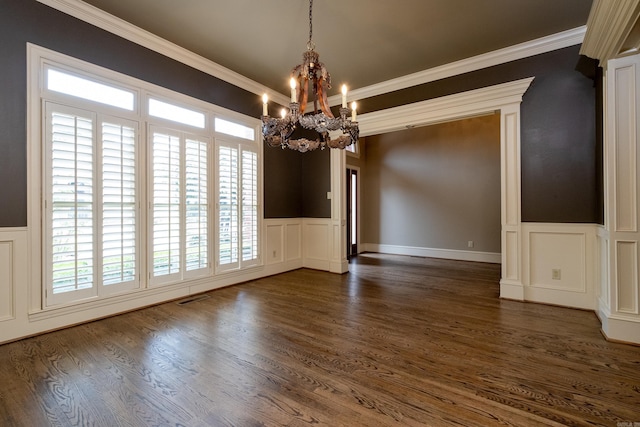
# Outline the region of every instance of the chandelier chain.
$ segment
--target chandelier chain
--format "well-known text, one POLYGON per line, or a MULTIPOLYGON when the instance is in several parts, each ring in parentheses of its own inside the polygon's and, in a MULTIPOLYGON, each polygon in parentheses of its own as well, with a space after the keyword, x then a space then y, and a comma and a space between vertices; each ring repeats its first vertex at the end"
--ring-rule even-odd
POLYGON ((312 10, 313 0, 310 0, 309 5, 309 43, 312 43, 312 10))

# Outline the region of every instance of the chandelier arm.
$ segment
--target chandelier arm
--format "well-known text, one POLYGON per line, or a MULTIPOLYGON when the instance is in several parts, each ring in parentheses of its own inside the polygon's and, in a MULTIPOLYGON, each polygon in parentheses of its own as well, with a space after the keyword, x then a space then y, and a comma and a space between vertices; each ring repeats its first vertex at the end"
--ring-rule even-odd
POLYGON ((325 87, 325 80, 321 76, 318 80, 317 96, 321 111, 329 118, 334 118, 329 106, 328 103, 325 87))
POLYGON ((308 100, 309 79, 305 77, 300 77, 298 86, 299 88, 298 98, 300 101, 300 114, 304 114, 308 100))

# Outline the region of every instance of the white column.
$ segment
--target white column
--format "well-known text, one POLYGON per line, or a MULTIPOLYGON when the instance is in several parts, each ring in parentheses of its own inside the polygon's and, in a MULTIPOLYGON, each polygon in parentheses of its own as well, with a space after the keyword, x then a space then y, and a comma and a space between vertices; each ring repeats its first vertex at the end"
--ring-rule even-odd
POLYGON ((501 213, 502 233, 501 237, 502 253, 502 277, 500 283, 500 296, 504 298, 520 300, 525 299, 522 277, 522 247, 521 212, 521 178, 520 129, 520 103, 501 106, 501 117, 501 213))
POLYGON ((638 147, 640 132, 640 54, 608 61, 605 77, 605 187, 605 230, 602 237, 606 243, 606 252, 601 259, 606 263, 601 269, 608 273, 601 276, 607 281, 602 284, 598 310, 603 332, 610 339, 636 343, 640 343, 640 286, 639 281, 640 253, 639 249, 640 235, 638 227, 638 179, 638 166, 640 162, 638 147))
POLYGON ((346 246, 347 242, 346 227, 346 154, 344 150, 336 149, 331 149, 330 161, 331 175, 331 220, 329 244, 330 244, 330 272, 342 274, 348 272, 348 262, 346 256, 346 246))

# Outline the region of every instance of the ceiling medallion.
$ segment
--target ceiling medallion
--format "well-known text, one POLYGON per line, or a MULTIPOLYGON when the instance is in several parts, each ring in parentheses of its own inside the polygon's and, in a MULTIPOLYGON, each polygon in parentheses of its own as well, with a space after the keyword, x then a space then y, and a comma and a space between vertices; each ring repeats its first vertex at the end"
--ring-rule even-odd
POLYGON ((268 101, 267 94, 263 95, 262 131, 264 140, 269 146, 287 148, 303 152, 325 147, 342 149, 357 142, 359 137, 359 129, 357 121, 356 105, 353 101, 351 111, 347 106, 347 87, 342 85, 342 104, 337 118, 333 116, 327 101, 327 92, 331 87, 331 77, 324 64, 319 61, 319 55, 315 50, 315 45, 312 39, 312 10, 313 0, 309 0, 309 40, 307 44, 307 49, 303 54, 303 63, 297 66, 292 70, 290 82, 291 90, 291 100, 288 110, 283 108, 281 118, 273 118, 268 115, 268 101), (315 140, 304 138, 290 139, 298 124, 307 129, 314 130, 318 134, 315 140), (342 130, 342 134, 332 140, 328 132, 342 130), (304 115, 307 104, 313 101, 313 112, 304 115), (311 84, 312 92, 308 91, 311 84))

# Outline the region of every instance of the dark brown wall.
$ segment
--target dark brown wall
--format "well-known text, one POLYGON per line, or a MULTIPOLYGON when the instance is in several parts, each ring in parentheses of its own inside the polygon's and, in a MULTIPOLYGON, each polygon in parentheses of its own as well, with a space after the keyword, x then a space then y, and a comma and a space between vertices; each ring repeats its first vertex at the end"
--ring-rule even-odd
POLYGON ((300 179, 302 172, 301 157, 305 155, 292 150, 270 147, 265 144, 264 151, 265 176, 264 179, 264 212, 266 218, 295 218, 302 217, 302 204, 301 200, 302 188, 302 180, 300 179))
POLYGON ((533 76, 535 80, 524 96, 521 108, 522 114, 521 128, 522 180, 522 221, 529 222, 588 223, 603 223, 602 160, 602 145, 597 137, 596 118, 602 115, 601 104, 596 110, 596 90, 593 79, 597 71, 596 62, 580 57, 578 45, 551 52, 370 98, 359 102, 359 109, 364 113, 430 99, 533 76))
POLYGON ((303 158, 302 167, 302 179, 303 183, 302 194, 302 217, 309 218, 331 218, 331 201, 326 196, 327 192, 331 191, 330 168, 330 152, 328 148, 324 150, 317 150, 302 154, 303 158))
MULTIPOLYGON (((0 0, 0 130, 0 227, 27 226, 26 119, 26 43, 30 42, 140 79, 250 116, 259 117, 262 105, 260 97, 223 81, 76 19, 33 0, 0 0)), ((302 203, 300 188, 281 185, 282 182, 300 183, 300 157, 287 155, 279 150, 265 155, 265 200, 278 202, 275 216, 300 216, 302 203)))

